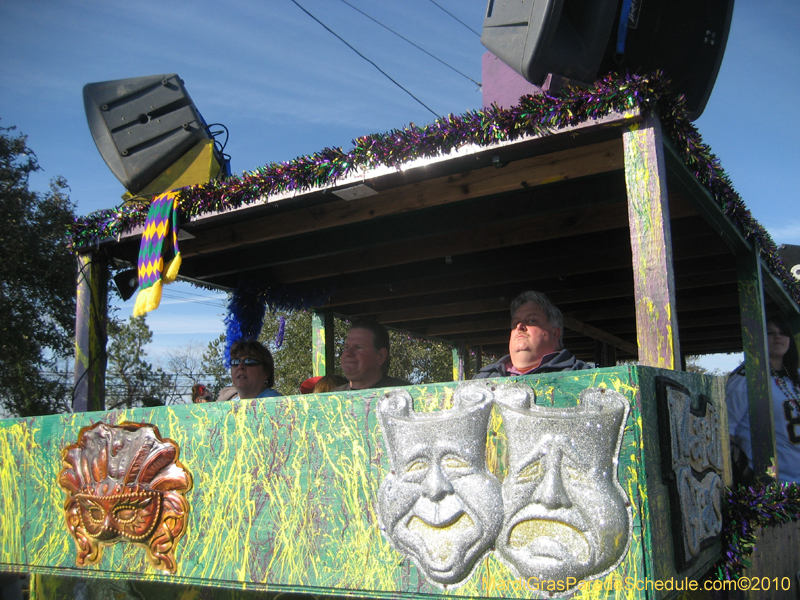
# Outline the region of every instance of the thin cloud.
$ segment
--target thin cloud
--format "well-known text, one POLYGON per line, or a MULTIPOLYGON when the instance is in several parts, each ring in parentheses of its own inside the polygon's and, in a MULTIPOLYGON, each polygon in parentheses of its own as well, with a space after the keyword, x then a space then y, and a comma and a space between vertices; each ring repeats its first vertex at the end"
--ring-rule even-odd
POLYGON ((783 244, 800 245, 800 220, 793 220, 795 221, 784 222, 776 227, 768 227, 768 231, 776 244, 780 245, 783 244))

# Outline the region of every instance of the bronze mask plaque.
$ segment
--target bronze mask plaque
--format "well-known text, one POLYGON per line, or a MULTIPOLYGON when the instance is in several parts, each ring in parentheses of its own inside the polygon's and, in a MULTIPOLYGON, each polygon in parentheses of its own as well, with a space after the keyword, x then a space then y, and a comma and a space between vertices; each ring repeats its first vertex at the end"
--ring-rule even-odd
POLYGON ((64 506, 66 525, 77 546, 77 566, 96 565, 101 561, 104 546, 120 542, 126 542, 144 545, 149 562, 156 568, 174 573, 177 567, 174 554, 176 545, 185 532, 190 505, 183 494, 192 489, 192 477, 178 460, 179 448, 175 442, 161 437, 156 426, 146 424, 124 423, 114 426, 100 422, 82 429, 76 443, 62 449, 62 469, 57 482, 68 493, 64 506))

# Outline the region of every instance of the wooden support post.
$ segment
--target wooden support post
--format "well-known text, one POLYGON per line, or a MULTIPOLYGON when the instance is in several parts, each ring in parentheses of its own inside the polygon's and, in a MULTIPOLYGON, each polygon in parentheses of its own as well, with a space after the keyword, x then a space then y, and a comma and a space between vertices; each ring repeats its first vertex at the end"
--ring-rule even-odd
POLYGON ((795 342, 800 349, 800 316, 795 316, 788 318, 789 326, 795 342))
POLYGON ((107 305, 109 273, 107 263, 92 252, 78 255, 75 352, 73 407, 74 412, 100 411, 105 409, 105 375, 107 360, 106 344, 107 340, 107 305))
POLYGON ((672 248, 663 142, 660 121, 651 113, 642 123, 631 125, 623 134, 626 185, 628 193, 628 208, 633 264, 637 322, 637 336, 640 365, 658 367, 676 370, 681 363, 675 302, 675 285, 672 260, 672 248))
POLYGON ((452 348, 453 366, 453 381, 463 381, 465 377, 465 344, 462 342, 452 348))
POLYGON ((758 480, 764 482, 777 478, 777 469, 773 414, 772 389, 769 373, 769 362, 766 335, 766 324, 761 266, 758 250, 754 248, 748 253, 737 257, 738 282, 742 334, 748 397, 752 452, 752 466, 758 480))
POLYGON ((333 375, 335 369, 334 334, 334 321, 332 311, 325 311, 317 312, 315 311, 312 316, 312 354, 313 376, 333 375))

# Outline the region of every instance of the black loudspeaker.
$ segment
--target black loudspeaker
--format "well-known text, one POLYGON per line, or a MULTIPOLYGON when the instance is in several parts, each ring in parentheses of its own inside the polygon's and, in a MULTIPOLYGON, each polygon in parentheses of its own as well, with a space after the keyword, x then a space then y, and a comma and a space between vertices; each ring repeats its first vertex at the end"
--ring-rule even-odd
POLYGON ((702 114, 713 89, 726 47, 733 11, 734 0, 632 0, 627 21, 624 51, 621 55, 617 53, 617 33, 612 35, 600 66, 599 74, 628 71, 642 74, 661 69, 672 81, 674 90, 685 95, 689 118, 695 120, 702 114))
POLYGON ((589 83, 611 72, 648 73, 660 68, 672 79, 675 91, 685 95, 690 119, 696 119, 702 114, 714 85, 725 50, 733 9, 733 0, 489 0, 481 40, 484 46, 533 84, 541 86, 549 73, 578 82, 589 83))
POLYGON ((778 253, 785 266, 790 272, 794 278, 800 280, 800 246, 783 244, 778 249, 778 253))
POLYGON ((549 72, 579 82, 590 83, 595 80, 607 45, 618 9, 619 0, 489 0, 481 37, 482 44, 504 62, 534 85, 542 86, 549 72))
POLYGON ((191 100, 181 80, 175 73, 87 84, 83 90, 85 109, 90 130, 100 153, 110 169, 129 192, 135 195, 197 143, 210 137, 204 122, 191 100))
POLYGON ((112 279, 124 302, 132 297, 138 287, 138 273, 136 269, 129 269, 129 270, 118 272, 112 279))

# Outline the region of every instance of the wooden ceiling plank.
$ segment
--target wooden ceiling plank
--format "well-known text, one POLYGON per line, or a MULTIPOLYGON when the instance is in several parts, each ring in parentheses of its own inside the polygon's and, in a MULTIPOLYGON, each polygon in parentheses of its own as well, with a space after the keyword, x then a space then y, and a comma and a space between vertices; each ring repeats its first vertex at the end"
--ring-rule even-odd
POLYGON ((336 201, 241 221, 206 231, 197 238, 181 243, 181 252, 187 257, 240 248, 247 245, 320 230, 474 198, 622 169, 623 165, 622 146, 618 139, 604 142, 511 162, 501 169, 490 167, 380 191, 377 195, 353 201, 336 201))
POLYGON ((497 269, 497 259, 490 260, 491 266, 483 269, 466 266, 462 270, 453 266, 451 274, 435 273, 430 276, 378 285, 338 289, 331 298, 330 306, 338 306, 362 302, 414 296, 421 294, 472 289, 478 281, 482 287, 531 281, 531 274, 535 272, 537 279, 550 278, 560 276, 567 272, 572 276, 601 272, 612 268, 623 268, 630 265, 630 249, 628 243, 615 247, 605 247, 602 261, 586 260, 586 251, 557 251, 554 256, 537 257, 536 250, 521 249, 517 254, 535 257, 527 262, 515 261, 515 269, 497 269))
POLYGON ((565 327, 599 341, 609 344, 630 354, 634 355, 638 355, 638 348, 636 344, 630 343, 612 334, 567 316, 564 316, 564 325, 565 327))
POLYGON ((482 332, 506 328, 510 328, 510 317, 508 318, 503 318, 472 320, 431 326, 422 329, 426 335, 433 337, 458 334, 482 332))
POLYGON ((452 205, 430 208, 424 212, 424 218, 413 212, 395 215, 378 226, 374 221, 337 228, 251 245, 247 252, 225 251, 184 261, 184 271, 200 268, 206 274, 229 272, 232 262, 240 271, 294 263, 301 260, 320 259, 381 246, 390 241, 397 245, 405 243, 412 247, 419 240, 449 234, 474 235, 474 231, 490 223, 515 222, 523 218, 540 218, 624 201, 625 195, 624 181, 618 173, 603 176, 584 178, 576 187, 581 191, 566 193, 564 184, 517 190, 498 196, 487 197, 478 201, 466 200, 457 206, 452 205))
MULTIPOLYGON (((467 265, 461 268, 455 265, 448 267, 450 274, 438 272, 426 277, 410 279, 391 279, 391 283, 338 288, 331 298, 328 306, 336 307, 367 302, 412 297, 422 294, 473 289, 477 280, 485 286, 531 281, 531 272, 536 274, 537 279, 560 277, 567 273, 573 277, 631 266, 631 258, 629 238, 626 234, 621 245, 603 247, 602 257, 594 256, 595 260, 588 260, 584 250, 558 250, 555 255, 537 258, 526 263, 515 263, 515 269, 498 269, 496 265, 498 258, 487 261, 493 265, 482 269, 467 265)), ((705 243, 706 237, 696 239, 696 250, 675 253, 684 258, 677 261, 676 272, 680 274, 680 287, 684 285, 684 275, 706 273, 729 272, 735 274, 733 266, 724 264, 731 254, 725 247, 705 243), (702 257, 696 256, 696 252, 704 253, 702 257)), ((528 256, 535 256, 539 253, 533 248, 522 248, 519 253, 528 256)), ((478 263, 477 259, 469 264, 478 263)))
MULTIPOLYGON (((693 174, 670 141, 665 139, 664 145, 667 167, 674 182, 681 188, 688 200, 717 232, 719 238, 725 242, 737 257, 748 257, 752 250, 751 243, 714 200, 709 191, 693 174)), ((761 257, 762 265, 764 291, 779 305, 785 313, 796 316, 800 315, 800 305, 793 299, 785 286, 766 265, 765 258, 761 257)))
MULTIPOLYGON (((407 264, 433 258, 444 260, 445 255, 456 256, 529 243, 533 239, 538 242, 555 241, 561 236, 572 236, 595 233, 612 229, 627 230, 627 215, 623 216, 623 203, 617 203, 556 215, 552 215, 489 225, 487 230, 467 236, 460 231, 410 242, 402 241, 379 248, 353 250, 320 258, 308 257, 279 265, 267 270, 264 278, 289 283, 341 275, 354 274, 363 271, 407 264)), ((675 258, 710 256, 730 252, 718 241, 701 234, 702 239, 680 244, 675 249, 675 258)), ((213 282, 219 278, 242 269, 243 263, 227 261, 219 272, 211 273, 205 263, 203 278, 213 282)), ((192 271, 185 260, 186 272, 192 271)), ((252 269, 255 273, 261 269, 252 269)))
POLYGON ((283 283, 293 283, 346 273, 352 273, 427 260, 438 257, 452 256, 525 244, 533 240, 540 241, 559 238, 565 235, 577 235, 617 228, 627 223, 627 213, 625 205, 620 203, 560 215, 493 224, 469 236, 459 232, 418 240, 411 245, 406 241, 366 250, 357 250, 319 259, 305 259, 294 263, 277 266, 270 269, 274 279, 283 283))
MULTIPOLYGON (((416 294, 407 293, 400 297, 391 297, 379 300, 367 300, 340 306, 340 313, 352 316, 373 314, 400 309, 401 306, 410 305, 409 309, 449 302, 441 297, 442 293, 464 291, 459 289, 453 290, 444 288, 434 289, 429 286, 419 285, 416 294)), ((557 290, 547 286, 540 286, 536 288, 547 289, 546 294, 558 307, 580 298, 581 302, 600 301, 630 298, 632 305, 633 284, 629 279, 621 280, 617 277, 618 282, 613 284, 571 287, 557 290)), ((676 278, 678 290, 691 289, 736 282, 736 273, 724 271, 717 273, 701 273, 676 278)), ((444 326, 433 326, 425 328, 425 334, 435 336, 443 333, 466 332, 471 330, 464 325, 452 323, 444 326)), ((478 276, 472 281, 481 281, 483 289, 492 288, 491 295, 506 295, 493 288, 498 282, 478 276)), ((523 269, 528 274, 518 277, 518 281, 528 281, 533 270, 523 269)), ((476 286, 472 284, 468 289, 475 290, 476 286)), ((625 305, 624 301, 617 304, 621 306, 625 305)), ((513 273, 520 275, 515 268, 513 273)), ((474 326, 478 322, 470 321, 474 326)), ((483 329, 491 329, 493 325, 483 329)))
POLYGON ((493 299, 472 301, 419 308, 396 310, 375 315, 376 320, 381 323, 388 324, 401 321, 410 321, 463 315, 502 310, 508 311, 509 301, 503 297, 493 299))

